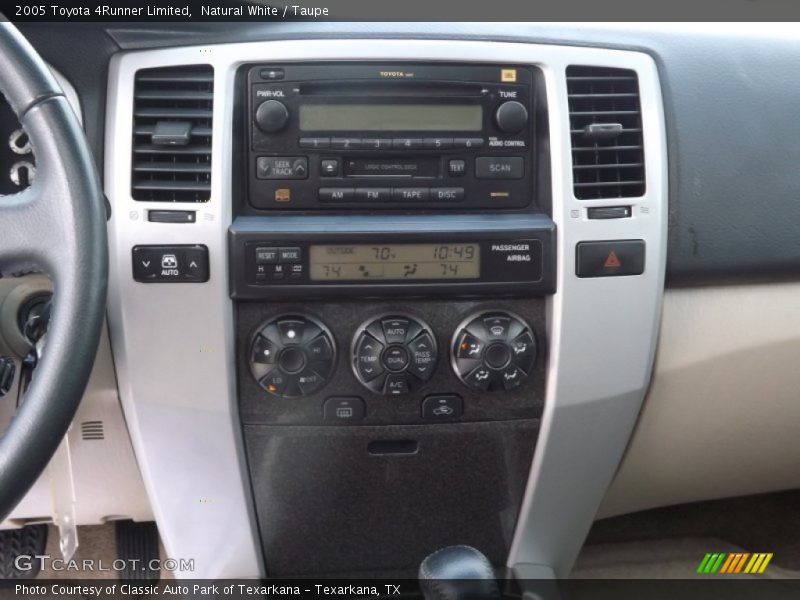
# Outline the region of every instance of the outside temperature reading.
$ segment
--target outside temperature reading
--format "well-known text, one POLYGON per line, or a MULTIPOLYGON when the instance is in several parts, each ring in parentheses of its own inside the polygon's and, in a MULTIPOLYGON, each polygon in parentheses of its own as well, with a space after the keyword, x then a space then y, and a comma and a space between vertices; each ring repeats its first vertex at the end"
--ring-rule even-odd
POLYGON ((310 250, 310 280, 324 281, 337 280, 342 281, 440 279, 477 279, 480 275, 480 248, 478 244, 417 244, 365 245, 311 245, 310 250))

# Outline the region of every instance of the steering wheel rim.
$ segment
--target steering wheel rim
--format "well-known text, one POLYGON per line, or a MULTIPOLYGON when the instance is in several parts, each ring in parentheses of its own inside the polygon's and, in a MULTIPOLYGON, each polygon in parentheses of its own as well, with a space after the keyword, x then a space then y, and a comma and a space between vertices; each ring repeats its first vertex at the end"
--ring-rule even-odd
POLYGON ((36 178, 26 190, 10 196, 0 196, 0 273, 7 275, 39 267, 50 275, 54 288, 52 316, 43 353, 21 405, 0 438, 0 521, 4 520, 43 472, 67 431, 83 395, 94 361, 105 314, 108 262, 104 201, 100 181, 84 134, 60 87, 41 58, 14 26, 7 22, 0 22, 0 88, 27 133, 37 160, 36 178))

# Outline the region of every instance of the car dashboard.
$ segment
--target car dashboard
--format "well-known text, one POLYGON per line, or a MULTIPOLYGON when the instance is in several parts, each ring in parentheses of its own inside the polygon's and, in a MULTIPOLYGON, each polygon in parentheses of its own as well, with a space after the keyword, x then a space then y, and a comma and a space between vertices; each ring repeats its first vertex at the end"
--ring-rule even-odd
MULTIPOLYGON (((547 572, 567 576, 595 518, 660 505, 636 483, 656 463, 655 487, 675 501, 698 499, 658 450, 683 440, 687 453, 702 447, 692 426, 679 433, 690 410, 705 424, 714 416, 691 403, 674 412, 650 401, 673 371, 661 372, 656 358, 674 357, 686 339, 660 332, 663 314, 677 333, 691 328, 681 317, 709 301, 698 291, 767 286, 791 276, 800 247, 783 221, 788 193, 773 176, 792 154, 730 155, 733 143, 764 147, 786 135, 768 115, 751 124, 759 83, 735 77, 737 59, 754 68, 789 60, 791 40, 736 31, 707 35, 691 28, 494 24, 293 24, 272 28, 237 24, 230 32, 197 23, 190 32, 120 26, 87 26, 87 40, 103 37, 108 76, 100 82, 74 76, 110 205, 108 328, 119 399, 146 495, 170 555, 195 557, 195 578, 410 573, 428 553, 450 544, 468 543, 525 579, 547 572), (746 48, 757 43, 774 46, 770 61, 746 48)), ((28 24, 26 33, 67 80, 79 70, 72 57, 58 55, 62 32, 44 41, 44 28, 28 24)), ((741 489, 732 466, 702 497, 730 496, 741 489)), ((792 82, 768 99, 772 116, 789 114, 792 82)), ((747 489, 778 489, 777 476, 747 489)), ((721 360, 729 350, 708 344, 708 353, 721 360)))

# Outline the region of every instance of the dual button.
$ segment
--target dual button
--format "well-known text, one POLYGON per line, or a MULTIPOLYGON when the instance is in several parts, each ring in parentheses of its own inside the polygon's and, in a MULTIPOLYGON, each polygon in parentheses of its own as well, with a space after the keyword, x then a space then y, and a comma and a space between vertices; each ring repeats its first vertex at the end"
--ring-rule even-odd
POLYGON ((335 188, 319 188, 318 198, 322 202, 386 202, 390 201, 405 202, 455 202, 462 201, 466 195, 463 187, 414 187, 380 188, 376 187, 364 188, 351 188, 337 187, 335 188))

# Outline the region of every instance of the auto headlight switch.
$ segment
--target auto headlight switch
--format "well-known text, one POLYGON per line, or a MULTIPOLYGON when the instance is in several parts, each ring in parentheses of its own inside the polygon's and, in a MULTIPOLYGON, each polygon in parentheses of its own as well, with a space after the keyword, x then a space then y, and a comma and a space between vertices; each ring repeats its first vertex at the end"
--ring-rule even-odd
POLYGON ((262 325, 252 339, 250 347, 249 363, 252 374, 262 388, 272 395, 285 398, 295 398, 309 395, 321 389, 332 375, 336 359, 335 342, 328 328, 319 321, 309 316, 295 315, 285 315, 274 319, 262 325))
POLYGON ((390 315, 371 320, 360 327, 355 335, 352 348, 352 359, 353 371, 360 382, 375 393, 392 396, 407 394, 429 379, 433 374, 438 356, 435 337, 427 324, 414 318, 402 315, 390 315))
POLYGON ((522 319, 510 313, 499 312, 485 312, 471 316, 457 328, 453 341, 451 360, 455 372, 461 381, 470 388, 483 391, 510 390, 520 385, 532 372, 536 358, 536 342, 532 328, 522 319))

